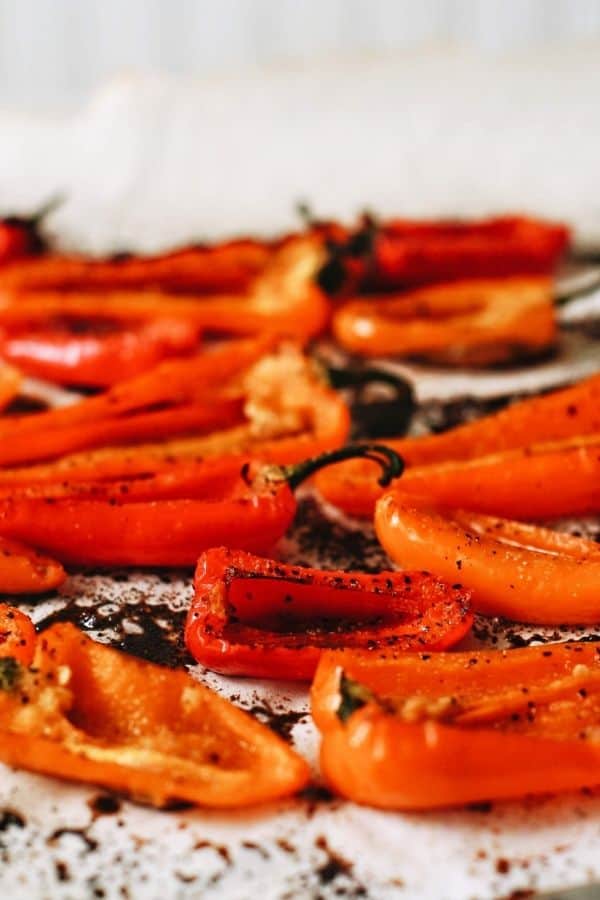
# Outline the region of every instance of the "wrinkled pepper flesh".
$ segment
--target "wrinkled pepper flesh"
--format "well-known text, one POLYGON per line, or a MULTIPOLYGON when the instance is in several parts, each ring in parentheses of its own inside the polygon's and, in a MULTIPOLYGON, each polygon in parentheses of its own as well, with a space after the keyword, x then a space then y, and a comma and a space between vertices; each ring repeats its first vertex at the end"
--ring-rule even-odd
POLYGON ((186 623, 185 638, 189 652, 203 665, 225 674, 310 681, 323 650, 333 647, 363 647, 374 653, 384 649, 443 649, 459 641, 470 628, 469 593, 461 588, 444 584, 435 577, 419 572, 388 572, 372 575, 356 572, 323 571, 285 564, 222 548, 210 549, 199 558, 195 578, 195 593, 186 623))

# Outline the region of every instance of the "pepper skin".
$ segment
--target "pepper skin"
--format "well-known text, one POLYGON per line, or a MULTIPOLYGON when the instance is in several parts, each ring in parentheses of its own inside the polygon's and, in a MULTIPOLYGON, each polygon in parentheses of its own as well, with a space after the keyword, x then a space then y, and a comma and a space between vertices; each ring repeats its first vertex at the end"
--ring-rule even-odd
POLYGON ((21 543, 4 537, 0 537, 0 594, 36 594, 45 593, 57 587, 65 581, 66 574, 62 566, 57 562, 21 543))
MULTIPOLYGON (((16 608, 4 603, 0 603, 0 659, 11 658, 22 665, 30 665, 33 659, 36 639, 35 628, 30 618, 16 608)), ((2 680, 2 672, 0 668, 0 685, 2 680)))

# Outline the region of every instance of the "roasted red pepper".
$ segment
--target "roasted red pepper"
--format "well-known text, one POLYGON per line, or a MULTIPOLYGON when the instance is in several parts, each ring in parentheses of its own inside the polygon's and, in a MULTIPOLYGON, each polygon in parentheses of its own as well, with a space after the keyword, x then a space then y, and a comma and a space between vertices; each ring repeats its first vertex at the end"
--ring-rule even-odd
POLYGON ((552 274, 568 245, 571 236, 567 226, 519 216, 508 216, 480 221, 426 221, 394 220, 378 224, 368 219, 344 241, 337 241, 321 279, 352 290, 371 291, 402 289, 427 284, 471 278, 481 278, 531 274, 552 274))
POLYGON ((0 594, 36 594, 45 593, 59 586, 66 579, 66 574, 63 568, 59 563, 16 541, 0 536, 0 594))
POLYGON ((16 365, 26 374, 64 385, 106 387, 144 372, 169 357, 190 355, 199 345, 199 328, 190 322, 162 318, 125 324, 104 319, 100 320, 74 321, 65 317, 44 322, 0 328, 0 356, 16 365))
POLYGON ((194 657, 205 666, 225 674, 298 680, 310 680, 323 650, 334 647, 364 648, 374 652, 385 649, 392 652, 413 649, 443 649, 459 641, 470 628, 469 593, 456 584, 452 587, 423 572, 385 572, 375 575, 356 572, 324 571, 288 565, 223 548, 206 551, 199 560, 195 578, 195 596, 188 615, 185 632, 186 645, 194 657))
POLYGON ((223 544, 260 553, 268 552, 291 524, 297 508, 292 489, 320 467, 338 459, 361 455, 377 458, 385 469, 381 481, 387 485, 399 472, 397 457, 385 448, 358 445, 345 447, 291 467, 263 466, 235 457, 226 457, 164 471, 154 476, 116 483, 98 482, 87 485, 48 485, 18 490, 0 500, 0 534, 54 553, 64 562, 88 565, 139 565, 186 566, 195 564, 201 552, 215 545, 223 544))

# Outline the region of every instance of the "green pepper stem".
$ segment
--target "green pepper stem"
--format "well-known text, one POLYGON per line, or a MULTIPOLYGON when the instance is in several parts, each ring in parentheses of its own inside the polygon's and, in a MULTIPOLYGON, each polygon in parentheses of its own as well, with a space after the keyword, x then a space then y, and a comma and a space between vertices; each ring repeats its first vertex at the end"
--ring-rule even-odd
POLYGON ((378 463, 383 470, 377 482, 383 487, 388 486, 393 479, 400 477, 404 469, 404 462, 400 456, 390 448, 384 445, 374 444, 352 444, 314 457, 295 465, 282 467, 283 475, 293 490, 313 474, 325 466, 349 459, 356 458, 366 458, 378 463))

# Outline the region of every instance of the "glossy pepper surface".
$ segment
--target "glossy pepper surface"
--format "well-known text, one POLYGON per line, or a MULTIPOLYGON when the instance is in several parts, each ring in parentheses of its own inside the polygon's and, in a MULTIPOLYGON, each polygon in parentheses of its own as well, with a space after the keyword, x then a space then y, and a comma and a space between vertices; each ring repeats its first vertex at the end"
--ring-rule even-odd
POLYGON ((393 560, 405 567, 432 570, 445 579, 456 579, 471 590, 474 609, 487 615, 500 615, 517 621, 544 624, 592 624, 600 621, 600 548, 597 543, 537 526, 461 510, 436 511, 399 492, 391 491, 376 503, 375 528, 383 547, 393 560))
POLYGON ((519 358, 539 355, 553 346, 558 336, 550 278, 529 276, 498 279, 473 279, 421 288, 404 294, 361 297, 343 304, 334 314, 333 331, 339 343, 348 351, 369 357, 380 356, 416 357, 456 365, 491 365, 519 358))
POLYGON ((425 809, 544 793, 572 790, 600 783, 600 743, 597 736, 600 717, 600 657, 595 644, 571 643, 502 651, 488 650, 455 653, 379 655, 352 652, 324 654, 312 688, 312 713, 322 733, 321 766, 328 783, 352 801, 384 808, 425 809))
POLYGON ((132 657, 89 639, 70 624, 57 624, 39 634, 32 668, 11 667, 12 677, 0 687, 0 759, 10 765, 69 780, 93 783, 131 795, 135 799, 158 806, 184 801, 211 807, 236 808, 289 796, 306 784, 309 768, 297 754, 267 728, 183 672, 166 669, 132 657))

